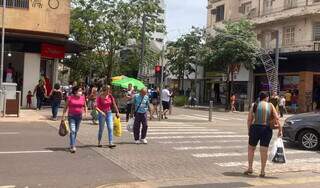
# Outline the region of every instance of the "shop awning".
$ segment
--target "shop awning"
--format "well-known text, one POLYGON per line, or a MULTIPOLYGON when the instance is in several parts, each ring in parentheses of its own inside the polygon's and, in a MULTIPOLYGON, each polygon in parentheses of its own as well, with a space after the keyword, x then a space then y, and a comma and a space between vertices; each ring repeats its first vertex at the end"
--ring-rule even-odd
POLYGON ((6 31, 5 34, 5 40, 6 42, 25 43, 39 44, 40 45, 44 43, 48 43, 50 44, 64 46, 65 48, 65 52, 68 53, 79 53, 83 51, 93 49, 89 47, 84 45, 83 45, 76 41, 69 40, 65 37, 61 36, 53 36, 43 34, 25 33, 18 32, 6 31))

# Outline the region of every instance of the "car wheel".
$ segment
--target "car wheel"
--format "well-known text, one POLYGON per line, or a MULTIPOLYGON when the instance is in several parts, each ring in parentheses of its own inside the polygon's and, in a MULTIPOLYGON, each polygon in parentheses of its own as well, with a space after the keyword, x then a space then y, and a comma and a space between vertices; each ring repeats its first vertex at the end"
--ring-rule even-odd
POLYGON ((310 150, 314 150, 318 148, 319 146, 319 135, 316 131, 310 130, 304 130, 306 131, 302 131, 299 135, 299 142, 300 146, 304 149, 310 150))

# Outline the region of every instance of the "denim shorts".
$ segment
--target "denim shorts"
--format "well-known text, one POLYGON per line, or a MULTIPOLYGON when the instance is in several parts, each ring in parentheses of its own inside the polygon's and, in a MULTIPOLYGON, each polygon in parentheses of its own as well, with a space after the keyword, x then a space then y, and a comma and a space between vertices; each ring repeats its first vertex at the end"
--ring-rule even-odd
POLYGON ((269 147, 270 142, 272 138, 273 133, 272 129, 268 126, 262 125, 253 125, 250 127, 249 134, 249 145, 255 147, 256 147, 259 141, 260 141, 260 146, 267 147, 269 147))

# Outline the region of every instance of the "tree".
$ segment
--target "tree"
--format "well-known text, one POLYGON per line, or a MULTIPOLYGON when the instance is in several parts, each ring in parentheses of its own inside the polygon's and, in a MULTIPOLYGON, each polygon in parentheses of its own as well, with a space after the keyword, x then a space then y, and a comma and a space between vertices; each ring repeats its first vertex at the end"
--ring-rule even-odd
POLYGON ((82 72, 88 72, 88 66, 82 65, 91 62, 92 66, 99 68, 98 73, 102 72, 107 78, 108 83, 110 84, 114 66, 118 59, 118 52, 128 45, 130 41, 134 41, 136 45, 141 39, 141 29, 142 25, 141 20, 144 14, 148 17, 146 33, 147 43, 148 43, 152 32, 156 30, 164 30, 163 22, 159 18, 159 13, 161 12, 161 8, 156 0, 146 1, 142 0, 74 0, 72 4, 71 25, 71 37, 83 44, 92 47, 93 51, 86 52, 82 55, 75 55, 69 60, 76 61, 71 65, 76 65, 76 69, 79 63, 85 70, 82 72))
POLYGON ((192 28, 192 31, 189 33, 184 35, 177 39, 177 41, 173 42, 168 45, 168 49, 166 55, 167 60, 168 58, 169 65, 169 69, 172 75, 177 76, 179 81, 178 86, 180 90, 184 88, 184 77, 186 74, 189 79, 188 75, 195 72, 197 65, 202 62, 199 58, 200 49, 202 49, 203 40, 204 34, 204 30, 197 28, 192 28))
POLYGON ((226 22, 225 27, 221 29, 216 28, 215 30, 216 34, 208 38, 206 45, 210 48, 209 62, 209 66, 214 67, 223 72, 227 75, 228 93, 228 102, 230 99, 230 94, 233 93, 234 78, 234 74, 236 70, 237 65, 242 65, 246 68, 250 70, 254 69, 258 62, 257 59, 257 46, 256 35, 253 29, 253 24, 246 20, 241 20, 238 22, 226 22))

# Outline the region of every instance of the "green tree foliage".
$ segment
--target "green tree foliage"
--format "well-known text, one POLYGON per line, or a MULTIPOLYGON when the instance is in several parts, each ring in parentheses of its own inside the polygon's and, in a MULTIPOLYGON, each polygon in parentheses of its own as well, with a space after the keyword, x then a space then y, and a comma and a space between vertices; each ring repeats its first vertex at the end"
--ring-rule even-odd
POLYGON ((195 72, 195 66, 201 64, 204 59, 200 58, 200 54, 204 52, 203 48, 204 36, 204 30, 198 28, 194 28, 190 33, 184 35, 177 39, 177 41, 168 44, 168 48, 167 51, 166 56, 171 74, 177 76, 179 81, 179 89, 183 89, 183 84, 184 76, 195 72), (180 84, 181 82, 182 80, 182 84, 180 84))
POLYGON ((215 68, 221 71, 227 75, 229 88, 228 91, 228 97, 233 91, 233 81, 235 69, 236 65, 242 65, 250 70, 254 69, 258 62, 257 59, 257 45, 256 36, 253 25, 249 21, 245 20, 241 20, 238 22, 226 22, 223 29, 215 28, 215 34, 207 39, 207 47, 210 48, 209 61, 207 65, 215 68))
POLYGON ((151 33, 157 30, 160 31, 164 31, 163 21, 159 18, 159 14, 162 10, 157 1, 153 0, 148 1, 142 0, 73 0, 72 4, 71 23, 71 37, 75 40, 92 48, 92 50, 81 54, 82 55, 74 55, 67 61, 68 65, 73 69, 74 77, 82 77, 88 75, 89 72, 93 70, 97 74, 103 77, 107 77, 109 83, 111 80, 113 70, 117 62, 120 62, 118 57, 120 50, 129 45, 129 41, 134 41, 135 45, 139 47, 139 41, 141 41, 141 32, 142 22, 141 22, 143 15, 147 15, 147 31, 146 33, 147 43, 149 42, 151 33))

